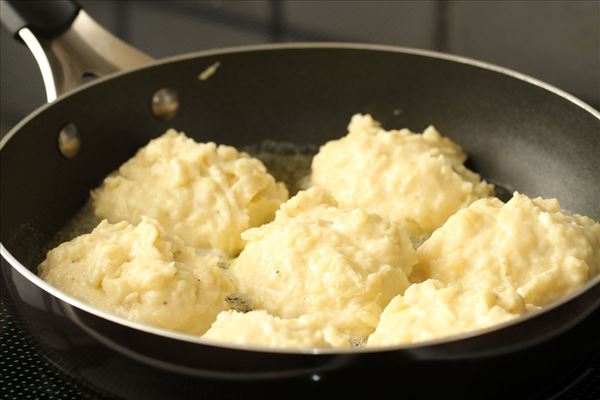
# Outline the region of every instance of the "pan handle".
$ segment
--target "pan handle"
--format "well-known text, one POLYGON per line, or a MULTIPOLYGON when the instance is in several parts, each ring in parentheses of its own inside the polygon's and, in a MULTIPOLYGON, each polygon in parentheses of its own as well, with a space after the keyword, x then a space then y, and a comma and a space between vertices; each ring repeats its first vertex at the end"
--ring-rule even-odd
POLYGON ((66 30, 67 30, 79 12, 80 7, 74 1, 41 1, 29 2, 9 0, 1 2, 1 13, 2 23, 9 32, 14 36, 18 38, 18 32, 23 28, 28 28, 37 36, 49 39, 58 36, 66 30))
POLYGON ((3 26, 18 39, 25 43, 32 53, 40 69, 44 83, 48 102, 52 102, 59 96, 81 85, 91 78, 103 76, 116 72, 129 69, 152 62, 153 58, 117 38, 97 23, 73 1, 9 1, 1 0, 1 21, 3 26))

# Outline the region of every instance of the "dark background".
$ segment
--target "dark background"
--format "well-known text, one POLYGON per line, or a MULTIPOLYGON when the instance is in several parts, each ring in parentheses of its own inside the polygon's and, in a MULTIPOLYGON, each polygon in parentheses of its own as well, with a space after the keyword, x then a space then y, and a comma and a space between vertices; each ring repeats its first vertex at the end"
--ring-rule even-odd
MULTIPOLYGON (((584 100, 596 108, 600 108, 600 1, 294 1, 114 1, 79 1, 90 15, 113 32, 153 56, 162 57, 205 49, 261 43, 297 41, 342 41, 380 43, 437 50, 479 59, 517 70, 548 82, 584 100)), ((31 111, 46 101, 42 83, 36 64, 25 47, 15 43, 7 33, 2 30, 0 60, 1 71, 0 88, 0 131, 4 133, 31 111)))

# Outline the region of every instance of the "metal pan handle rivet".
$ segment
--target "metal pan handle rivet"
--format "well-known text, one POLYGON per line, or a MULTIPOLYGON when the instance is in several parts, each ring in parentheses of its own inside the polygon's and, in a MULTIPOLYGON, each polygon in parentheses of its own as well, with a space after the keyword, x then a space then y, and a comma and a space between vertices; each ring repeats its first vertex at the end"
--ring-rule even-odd
POLYGON ((167 88, 161 88, 153 94, 151 103, 152 113, 158 118, 164 121, 171 120, 176 114, 178 110, 179 106, 179 101, 177 92, 173 89, 167 88))
POLYGON ((75 157, 79 152, 81 145, 81 141, 77 127, 72 123, 67 123, 60 131, 58 137, 58 146, 59 150, 64 157, 71 159, 75 157))

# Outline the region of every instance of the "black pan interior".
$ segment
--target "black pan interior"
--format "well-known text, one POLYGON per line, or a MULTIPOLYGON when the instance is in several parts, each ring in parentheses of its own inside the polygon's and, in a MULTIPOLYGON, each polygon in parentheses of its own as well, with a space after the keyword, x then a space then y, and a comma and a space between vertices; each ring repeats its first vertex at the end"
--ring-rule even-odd
POLYGON ((214 141, 241 147, 268 139, 303 144, 320 144, 343 135, 350 116, 357 112, 370 113, 387 128, 409 128, 419 132, 431 123, 462 146, 470 156, 469 166, 494 182, 533 196, 557 197, 565 208, 600 220, 600 122, 598 118, 565 98, 506 74, 444 59, 393 51, 353 48, 283 48, 206 54, 186 57, 122 75, 79 91, 58 101, 26 122, 1 151, 1 240, 11 253, 33 270, 41 259, 40 244, 46 242, 85 201, 90 190, 149 140, 171 127, 185 132, 199 141, 214 141), (153 117, 149 102, 154 91, 164 87, 175 89, 179 93, 180 108, 175 118, 166 122, 153 117), (65 123, 74 123, 79 129, 82 139, 82 149, 76 158, 69 160, 58 154, 57 133, 65 123), (206 81, 198 80, 198 74, 217 61, 221 64, 216 73, 206 81))

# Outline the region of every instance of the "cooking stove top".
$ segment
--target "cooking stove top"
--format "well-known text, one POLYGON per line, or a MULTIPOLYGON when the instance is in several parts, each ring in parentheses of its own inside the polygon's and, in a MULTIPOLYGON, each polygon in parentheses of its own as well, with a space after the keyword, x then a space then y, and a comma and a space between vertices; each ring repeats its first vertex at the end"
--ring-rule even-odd
MULTIPOLYGON (((1 352, 0 361, 0 394, 3 399, 50 399, 65 400, 92 399, 96 400, 113 399, 110 395, 102 393, 100 389, 86 386, 60 371, 36 351, 35 343, 30 342, 21 328, 19 320, 9 309, 3 300, 1 304, 0 329, 1 352)), ((534 400, 600 400, 600 359, 596 359, 559 383, 555 384, 534 400)))

